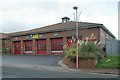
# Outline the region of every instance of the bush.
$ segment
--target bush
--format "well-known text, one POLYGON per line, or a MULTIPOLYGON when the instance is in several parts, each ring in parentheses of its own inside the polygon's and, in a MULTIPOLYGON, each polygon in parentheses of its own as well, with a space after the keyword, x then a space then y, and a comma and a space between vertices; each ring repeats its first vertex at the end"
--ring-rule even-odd
POLYGON ((65 51, 64 56, 67 57, 71 57, 75 56, 76 52, 76 46, 74 45, 70 46, 72 47, 67 47, 67 49, 65 51))
POLYGON ((71 62, 76 63, 76 56, 71 56, 69 57, 71 62))
MULTIPOLYGON (((83 43, 79 46, 78 51, 79 59, 95 59, 97 54, 98 53, 99 55, 98 51, 99 53, 99 49, 97 45, 95 44, 93 43, 95 42, 88 41, 83 43)), ((76 45, 72 45, 72 46, 66 48, 65 52, 64 53, 64 57, 69 57, 72 62, 76 62, 76 45)))
POLYGON ((2 48, 2 53, 6 53, 6 49, 4 48, 2 48))
POLYGON ((84 42, 79 48, 79 56, 82 57, 88 57, 89 58, 94 57, 95 58, 97 53, 99 52, 99 49, 97 45, 96 46, 93 42, 87 41, 89 42, 84 42))

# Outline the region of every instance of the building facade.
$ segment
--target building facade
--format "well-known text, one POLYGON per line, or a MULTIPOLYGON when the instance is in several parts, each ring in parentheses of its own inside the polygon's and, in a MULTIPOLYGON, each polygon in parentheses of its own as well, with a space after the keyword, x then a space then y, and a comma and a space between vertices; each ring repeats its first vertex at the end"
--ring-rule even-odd
MULTIPOLYGON (((64 46, 66 45, 70 45, 75 38, 76 32, 75 26, 75 22, 73 21, 68 21, 71 19, 67 17, 63 17, 65 18, 62 18, 62 22, 60 23, 55 24, 46 26, 44 27, 34 29, 26 31, 11 33, 9 34, 9 38, 2 38, 2 49, 3 47, 6 51, 6 54, 47 54, 45 55, 54 54, 63 54, 64 46)), ((90 39, 88 40, 101 41, 101 47, 104 47, 106 39, 115 39, 115 37, 109 30, 105 28, 103 24, 92 23, 84 22, 78 22, 79 28, 78 26, 79 35, 79 39, 84 40, 85 40, 87 36, 90 39)))
POLYGON ((10 38, 8 34, 0 33, 0 53, 10 53, 10 49, 11 47, 10 42, 10 38))

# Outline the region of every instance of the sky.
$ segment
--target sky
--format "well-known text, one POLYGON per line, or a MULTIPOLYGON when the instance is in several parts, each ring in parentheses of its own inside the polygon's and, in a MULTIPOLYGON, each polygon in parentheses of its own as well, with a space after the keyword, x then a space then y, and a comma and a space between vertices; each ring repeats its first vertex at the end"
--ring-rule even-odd
MULTIPOLYGON (((118 22, 120 21, 120 2, 119 0, 118 9, 118 22)), ((118 23, 118 36, 119 41, 120 39, 120 23, 118 23)))
POLYGON ((75 11, 73 8, 74 6, 78 6, 78 9, 79 21, 83 22, 100 23, 102 24, 108 29, 117 37, 118 37, 118 1, 120 0, 0 0, 0 32, 7 33, 15 32, 19 31, 23 31, 32 29, 54 24, 59 23, 62 21, 61 18, 66 16, 70 18, 71 21, 74 21, 74 15, 75 11))

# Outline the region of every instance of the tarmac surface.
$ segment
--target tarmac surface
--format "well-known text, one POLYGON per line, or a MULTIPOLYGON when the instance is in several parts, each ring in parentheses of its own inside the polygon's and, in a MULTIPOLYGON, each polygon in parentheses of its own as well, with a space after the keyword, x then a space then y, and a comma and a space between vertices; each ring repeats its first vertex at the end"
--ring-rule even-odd
POLYGON ((44 65, 48 66, 46 65, 51 66, 59 66, 57 62, 62 59, 62 57, 58 55, 3 55, 2 58, 2 63, 8 63, 6 62, 13 63, 26 64, 30 65, 28 64, 35 65, 44 65))
POLYGON ((93 73, 82 70, 71 69, 66 66, 66 68, 64 64, 63 63, 61 67, 61 63, 63 62, 60 62, 62 58, 61 56, 57 56, 56 54, 56 56, 52 55, 53 56, 49 55, 47 56, 29 55, 3 55, 2 58, 3 62, 2 60, 2 77, 5 78, 118 78, 118 75, 108 74, 101 74, 93 73))

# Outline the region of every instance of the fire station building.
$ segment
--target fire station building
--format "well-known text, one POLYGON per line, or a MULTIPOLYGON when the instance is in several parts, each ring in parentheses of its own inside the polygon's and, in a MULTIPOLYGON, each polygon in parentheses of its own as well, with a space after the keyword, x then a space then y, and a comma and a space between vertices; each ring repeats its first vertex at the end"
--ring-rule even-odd
MULTIPOLYGON (((26 31, 16 32, 7 34, 1 33, 2 37, 1 36, 2 44, 2 49, 4 49, 6 54, 43 54, 49 55, 47 54, 63 54, 64 46, 66 45, 70 45, 75 38, 76 32, 76 22, 74 21, 68 21, 71 19, 67 17, 63 17, 61 23, 59 23, 38 28, 26 31)), ((87 36, 89 40, 100 41, 101 41, 101 46, 102 48, 105 47, 105 43, 106 39, 115 39, 115 36, 102 24, 94 23, 82 22, 78 22, 78 29, 79 39, 84 40, 85 40, 87 36)))

